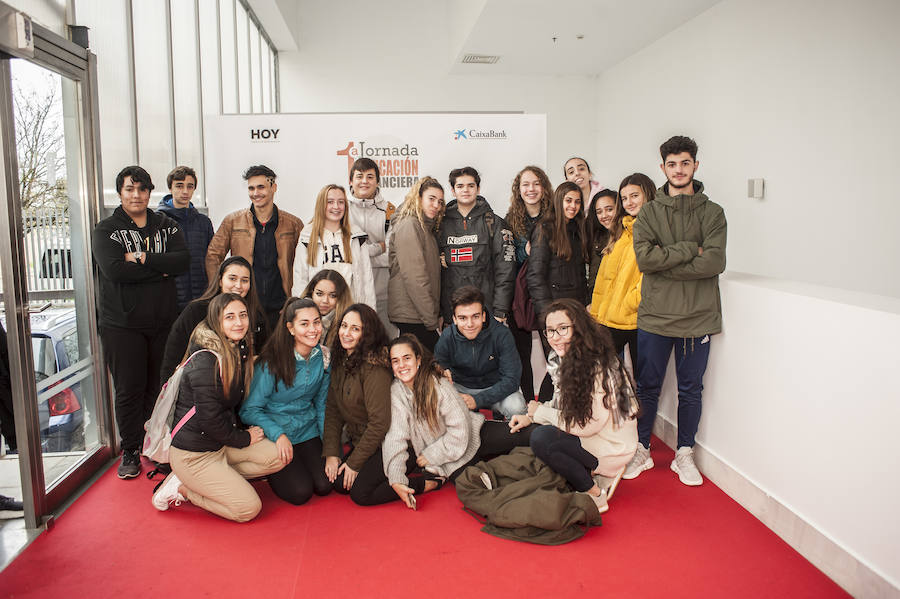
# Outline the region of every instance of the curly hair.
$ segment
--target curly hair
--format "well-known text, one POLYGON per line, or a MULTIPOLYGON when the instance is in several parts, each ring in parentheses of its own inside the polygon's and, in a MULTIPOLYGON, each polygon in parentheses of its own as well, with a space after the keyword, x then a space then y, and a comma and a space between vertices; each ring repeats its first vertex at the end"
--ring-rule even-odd
POLYGON ((353 352, 348 354, 341 344, 339 332, 332 342, 330 349, 333 363, 337 365, 343 365, 347 372, 352 372, 365 362, 384 366, 390 368, 386 347, 388 342, 388 337, 383 325, 375 310, 366 304, 356 303, 347 308, 335 322, 332 326, 340 327, 347 314, 354 312, 358 314, 362 324, 361 336, 357 345, 353 352))
POLYGON ((540 214, 545 214, 550 205, 553 189, 549 179, 545 172, 539 167, 530 165, 523 168, 514 179, 511 186, 510 207, 505 219, 516 238, 523 238, 528 234, 525 219, 526 209, 520 190, 521 179, 525 172, 530 172, 536 176, 542 188, 542 194, 540 200, 540 214))
POLYGON ((407 345, 412 351, 415 357, 421 361, 413 381, 413 403, 415 415, 418 420, 424 420, 433 432, 437 431, 439 427, 438 396, 437 386, 444 371, 414 334, 405 333, 392 340, 389 345, 389 352, 397 345, 407 345))
POLYGON ((556 312, 563 312, 572 322, 571 340, 567 351, 561 359, 558 378, 560 395, 559 406, 563 420, 567 428, 574 426, 584 427, 592 418, 593 395, 598 391, 603 393, 602 405, 610 411, 616 428, 625 420, 636 418, 640 413, 640 407, 634 392, 634 382, 618 357, 609 333, 590 316, 584 305, 573 299, 560 299, 552 302, 546 311, 547 315, 556 312))

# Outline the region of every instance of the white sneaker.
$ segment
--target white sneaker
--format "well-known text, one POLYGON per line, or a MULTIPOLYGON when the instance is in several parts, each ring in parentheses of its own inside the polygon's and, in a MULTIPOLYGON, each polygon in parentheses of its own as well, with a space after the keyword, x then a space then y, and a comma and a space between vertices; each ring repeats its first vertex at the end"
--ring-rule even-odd
POLYGON ((654 463, 651 456, 649 447, 645 447, 640 443, 638 443, 634 456, 627 466, 622 478, 627 480, 631 480, 639 476, 642 472, 654 468, 654 463))
POLYGON ((152 497, 152 503, 155 508, 161 511, 165 511, 169 509, 170 503, 174 502, 176 507, 187 500, 178 490, 182 483, 172 471, 155 491, 152 497))
POLYGON ((683 484, 690 486, 697 486, 702 485, 703 479, 696 466, 693 457, 693 448, 689 447, 680 447, 676 452, 675 457, 670 466, 671 470, 676 473, 683 484))
POLYGON ((609 509, 606 492, 604 491, 598 496, 591 495, 590 493, 584 492, 593 501, 597 508, 600 514, 606 513, 609 509))

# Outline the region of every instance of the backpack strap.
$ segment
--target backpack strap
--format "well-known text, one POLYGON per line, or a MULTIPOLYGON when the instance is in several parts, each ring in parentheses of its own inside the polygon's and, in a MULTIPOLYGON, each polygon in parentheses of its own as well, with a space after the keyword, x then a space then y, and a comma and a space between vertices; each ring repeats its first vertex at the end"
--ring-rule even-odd
POLYGON ((173 429, 171 433, 172 439, 179 431, 190 419, 196 412, 196 406, 192 406, 190 410, 182 417, 173 429))

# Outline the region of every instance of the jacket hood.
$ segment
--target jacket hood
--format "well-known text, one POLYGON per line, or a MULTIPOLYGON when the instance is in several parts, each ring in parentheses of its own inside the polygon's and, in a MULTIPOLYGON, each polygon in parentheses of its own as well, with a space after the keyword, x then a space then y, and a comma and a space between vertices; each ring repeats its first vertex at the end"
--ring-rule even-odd
POLYGON ((190 353, 202 349, 209 349, 221 355, 225 352, 225 348, 220 338, 213 330, 209 328, 205 320, 202 320, 195 328, 190 338, 189 347, 190 353))
MULTIPOLYGON (((474 206, 467 216, 469 218, 480 216, 492 210, 490 205, 484 197, 478 195, 474 206)), ((457 206, 458 202, 455 198, 447 204, 444 218, 462 220, 463 218, 459 211, 457 206)))
POLYGON ((196 211, 196 209, 190 201, 188 207, 181 209, 174 206, 172 194, 166 194, 160 201, 156 209, 172 216, 182 213, 182 211, 196 211))
POLYGON ((702 203, 708 201, 708 197, 703 193, 704 189, 703 183, 695 179, 693 182, 694 194, 682 194, 673 197, 668 194, 669 184, 668 182, 658 189, 654 200, 668 207, 677 208, 680 204, 685 203, 692 209, 698 206, 702 203))
MULTIPOLYGON (((305 226, 301 231, 299 240, 307 244, 310 240, 312 229, 311 223, 309 226, 305 226)), ((351 239, 365 237, 368 235, 354 226, 351 226, 351 239)), ((339 229, 338 233, 342 237, 342 233, 339 229)), ((323 234, 328 232, 323 230, 323 234)), ((312 223, 312 219, 308 222, 312 223)))

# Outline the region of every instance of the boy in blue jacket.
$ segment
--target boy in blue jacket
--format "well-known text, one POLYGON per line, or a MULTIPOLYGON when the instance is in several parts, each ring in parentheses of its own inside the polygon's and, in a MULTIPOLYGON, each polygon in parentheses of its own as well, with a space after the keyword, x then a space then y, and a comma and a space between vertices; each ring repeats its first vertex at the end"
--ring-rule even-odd
POLYGON ((519 388, 521 364, 512 334, 507 327, 494 319, 484 307, 485 297, 479 289, 473 286, 463 286, 456 290, 450 298, 454 324, 444 330, 435 348, 435 360, 450 373, 452 382, 470 409, 488 408, 505 418, 526 413, 526 404, 524 396, 519 388))

